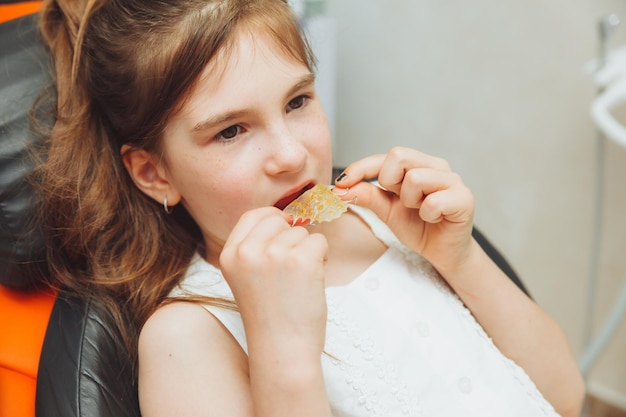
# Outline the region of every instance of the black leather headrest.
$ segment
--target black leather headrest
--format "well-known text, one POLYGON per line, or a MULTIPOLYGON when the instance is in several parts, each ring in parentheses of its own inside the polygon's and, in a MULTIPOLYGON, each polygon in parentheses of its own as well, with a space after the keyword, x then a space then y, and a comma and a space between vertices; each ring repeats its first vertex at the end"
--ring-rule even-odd
POLYGON ((111 324, 113 320, 108 309, 96 298, 77 297, 61 290, 55 303, 49 322, 41 354, 38 371, 36 398, 36 417, 140 417, 136 376, 132 367, 128 349, 124 348, 121 342, 122 337, 117 327, 111 324))
POLYGON ((27 177, 34 165, 29 149, 35 139, 30 130, 29 114, 32 103, 39 96, 43 86, 49 83, 46 53, 37 40, 34 14, 0 24, 0 284, 13 289, 26 289, 38 286, 45 270, 44 263, 45 248, 41 234, 36 230, 31 234, 29 229, 34 218, 34 193, 28 184, 27 177))

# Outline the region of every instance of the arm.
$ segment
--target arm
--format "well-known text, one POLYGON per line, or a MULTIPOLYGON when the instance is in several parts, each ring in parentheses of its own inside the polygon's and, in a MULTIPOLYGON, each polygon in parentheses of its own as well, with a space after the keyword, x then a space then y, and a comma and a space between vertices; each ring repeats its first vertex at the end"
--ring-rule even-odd
POLYGON ((564 416, 579 415, 584 390, 582 380, 564 334, 555 322, 510 281, 485 253, 471 236, 474 205, 473 197, 458 175, 452 172, 446 161, 407 148, 395 148, 385 155, 375 155, 356 162, 347 167, 342 180, 336 183, 337 187, 350 189, 346 198, 358 197, 358 204, 372 209, 391 229, 404 244, 430 261, 456 292, 503 353, 523 367, 548 401, 564 416), (376 178, 383 189, 362 180, 376 178))
POLYGON ((545 397, 563 417, 579 416, 584 392, 584 384, 566 337, 556 322, 518 288, 483 251, 477 243, 473 242, 471 254, 466 262, 456 270, 440 271, 500 350, 524 369, 545 397))
POLYGON ((174 303, 159 309, 151 316, 142 329, 139 340, 139 397, 141 413, 143 417, 154 417, 180 415, 191 416, 214 415, 233 415, 252 416, 252 411, 245 359, 245 354, 236 342, 217 320, 200 306, 189 303, 174 303))
MULTIPOLYGON (((293 410, 301 410, 296 414, 304 416, 324 416, 324 406, 327 402, 320 372, 293 357, 288 361, 281 361, 265 355, 257 355, 248 358, 236 341, 217 319, 197 304, 177 302, 161 308, 149 319, 142 330, 139 342, 139 397, 142 416, 147 417, 192 416, 293 416, 293 410)), ((273 355, 278 356, 285 352, 275 351, 273 355)))
POLYGON ((231 232, 220 255, 220 266, 237 302, 246 333, 249 356, 245 354, 221 323, 199 305, 184 303, 176 303, 161 308, 148 320, 141 332, 139 343, 139 374, 141 411, 144 417, 195 416, 232 416, 279 417, 283 416, 322 417, 331 415, 322 374, 321 359, 324 343, 326 316, 324 284, 324 264, 327 248, 326 239, 318 234, 310 234, 303 227, 290 227, 287 216, 275 207, 265 207, 245 213, 231 232))
POLYGON ((324 267, 328 245, 326 239, 320 234, 310 234, 304 227, 290 227, 290 217, 274 207, 264 207, 246 212, 231 232, 220 255, 220 266, 237 302, 244 325, 249 353, 250 390, 255 410, 255 416, 331 416, 322 373, 321 358, 325 341, 326 317, 325 278, 324 267))

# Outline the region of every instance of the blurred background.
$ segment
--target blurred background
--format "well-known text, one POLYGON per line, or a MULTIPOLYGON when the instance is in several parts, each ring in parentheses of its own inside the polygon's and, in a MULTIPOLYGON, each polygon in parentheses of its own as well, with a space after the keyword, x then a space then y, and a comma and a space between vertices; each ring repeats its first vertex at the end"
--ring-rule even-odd
MULTIPOLYGON (((584 371, 591 400, 587 415, 595 417, 626 416, 626 290, 626 131, 607 130, 598 117, 591 117, 590 107, 614 95, 610 112, 620 125, 626 125, 626 0, 516 0, 501 2, 493 0, 289 0, 302 17, 319 60, 318 90, 325 105, 333 134, 336 167, 373 153, 382 153, 399 144, 446 158, 474 192, 476 203, 476 224, 506 256, 538 303, 561 324, 584 371)), ((30 375, 31 396, 23 400, 32 407, 37 360, 30 375)))
MULTIPOLYGON (((626 148, 600 134, 590 115, 590 105, 600 92, 589 66, 600 55, 599 21, 612 13, 624 20, 609 39, 608 49, 618 49, 626 44, 626 2, 614 0, 523 0, 508 1, 478 0, 470 2, 443 0, 315 0, 294 2, 304 16, 320 61, 320 87, 334 131, 335 165, 343 166, 358 158, 402 144, 447 159, 474 192, 476 200, 476 224, 508 258, 527 285, 534 299, 562 325, 578 358, 582 360, 589 344, 608 320, 626 280, 626 148)), ((593 363, 585 364, 589 394, 619 409, 626 410, 626 320, 617 321, 610 338, 593 363)), ((619 119, 619 105, 614 110, 619 119)))

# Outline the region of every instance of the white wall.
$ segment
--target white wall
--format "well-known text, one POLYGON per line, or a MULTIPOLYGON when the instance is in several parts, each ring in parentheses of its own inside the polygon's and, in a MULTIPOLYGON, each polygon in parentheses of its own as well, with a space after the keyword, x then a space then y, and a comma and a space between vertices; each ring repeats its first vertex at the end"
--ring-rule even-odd
MULTIPOLYGON (((335 161, 340 166, 371 153, 384 152, 393 145, 411 146, 448 159, 475 193, 477 204, 476 223, 515 265, 534 297, 564 328, 577 355, 581 355, 591 241, 596 130, 588 114, 588 106, 596 93, 591 79, 582 69, 585 63, 597 54, 597 19, 613 11, 625 20, 615 36, 615 45, 626 44, 626 2, 614 0, 517 0, 500 2, 495 0, 328 0, 328 11, 335 20, 338 42, 335 161)), ((595 314, 598 329, 626 277, 626 186, 626 149, 609 144, 606 165, 607 187, 605 226, 595 314)), ((626 407, 626 321, 590 376, 589 387, 609 401, 626 407)))

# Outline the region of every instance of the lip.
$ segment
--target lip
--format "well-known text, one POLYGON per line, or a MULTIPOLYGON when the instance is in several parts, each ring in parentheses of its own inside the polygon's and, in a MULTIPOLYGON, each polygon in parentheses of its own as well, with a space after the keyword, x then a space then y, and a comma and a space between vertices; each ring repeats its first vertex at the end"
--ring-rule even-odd
POLYGON ((312 188, 316 184, 313 182, 308 182, 304 184, 291 190, 282 196, 273 206, 283 211, 285 207, 286 207, 293 201, 301 195, 306 191, 312 188))

